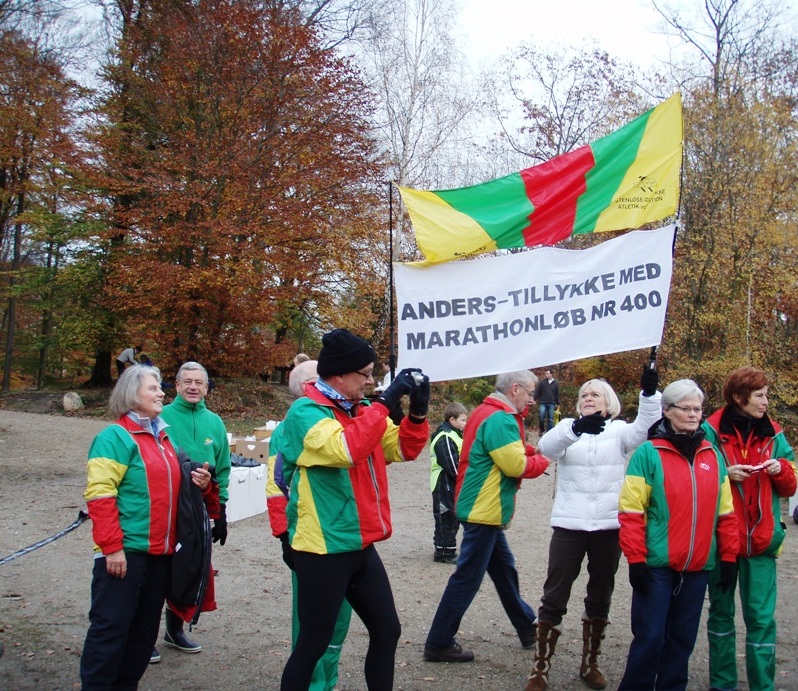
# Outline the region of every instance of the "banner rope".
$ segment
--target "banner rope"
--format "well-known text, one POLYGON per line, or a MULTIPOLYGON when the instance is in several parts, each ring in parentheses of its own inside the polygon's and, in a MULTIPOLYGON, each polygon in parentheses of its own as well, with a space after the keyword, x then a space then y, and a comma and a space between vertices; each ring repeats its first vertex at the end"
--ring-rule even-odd
POLYGON ((48 544, 64 536, 78 527, 89 518, 88 514, 82 510, 78 512, 78 518, 71 524, 61 531, 51 536, 0 559, 0 565, 2 565, 48 544))

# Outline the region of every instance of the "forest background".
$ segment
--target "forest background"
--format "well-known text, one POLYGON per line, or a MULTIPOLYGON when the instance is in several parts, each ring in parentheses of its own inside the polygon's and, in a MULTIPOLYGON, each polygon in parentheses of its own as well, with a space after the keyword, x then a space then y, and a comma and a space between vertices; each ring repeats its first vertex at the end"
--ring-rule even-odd
MULTIPOLYGON (((277 382, 297 351, 318 352, 320 333, 343 325, 371 340, 385 359, 390 348, 390 262, 419 259, 412 232, 389 182, 417 188, 452 188, 482 182, 550 159, 605 135, 680 90, 684 100, 685 146, 680 213, 677 239, 670 301, 659 361, 663 382, 686 376, 696 379, 716 406, 723 377, 736 366, 753 363, 769 372, 777 418, 798 418, 798 31, 778 1, 688 0, 675 9, 654 3, 662 28, 680 48, 643 69, 592 45, 550 47, 525 41, 475 73, 455 41, 457 0, 99 0, 89 8, 72 0, 0 0, 0 340, 4 346, 0 399, 19 390, 105 390, 112 385, 112 360, 123 348, 139 343, 168 377, 187 359, 200 360, 218 382, 258 377, 277 382)), ((632 402, 645 353, 634 352, 556 365, 555 374, 567 384, 602 375, 632 402)), ((438 397, 477 402, 491 386, 482 379, 436 384, 438 397)), ((606 238, 582 237, 560 244, 579 249, 606 238)))

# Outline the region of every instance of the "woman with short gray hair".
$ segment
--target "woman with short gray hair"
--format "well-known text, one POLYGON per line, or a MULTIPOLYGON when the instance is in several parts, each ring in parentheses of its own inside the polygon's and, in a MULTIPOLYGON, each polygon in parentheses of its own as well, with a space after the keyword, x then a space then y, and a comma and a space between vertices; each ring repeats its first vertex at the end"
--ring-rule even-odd
MULTIPOLYGON (((84 691, 113 688, 136 688, 149 663, 158 632, 161 612, 167 593, 176 541, 177 507, 181 481, 180 463, 165 430, 167 426, 160 417, 164 397, 159 369, 134 364, 122 373, 109 401, 109 410, 116 420, 95 437, 88 454, 88 480, 85 494, 95 547, 91 597, 90 622, 80 663, 80 674, 84 691)), ((206 466, 191 472, 192 482, 206 494, 212 478, 206 466)))
POLYGON ((693 380, 683 379, 668 385, 662 394, 663 418, 649 430, 648 441, 640 446, 630 460, 619 500, 620 544, 629 565, 629 580, 633 590, 631 610, 632 641, 619 691, 638 691, 658 688, 676 691, 687 688, 689 659, 694 648, 709 575, 720 558, 721 586, 724 590, 733 586, 739 541, 729 481, 724 463, 715 447, 707 441, 700 426, 703 415, 703 393, 693 380))
POLYGON ((146 377, 151 377, 161 384, 161 374, 159 368, 142 365, 137 365, 126 370, 125 375, 120 377, 110 395, 108 405, 109 413, 114 420, 121 417, 142 404, 138 394, 146 377))

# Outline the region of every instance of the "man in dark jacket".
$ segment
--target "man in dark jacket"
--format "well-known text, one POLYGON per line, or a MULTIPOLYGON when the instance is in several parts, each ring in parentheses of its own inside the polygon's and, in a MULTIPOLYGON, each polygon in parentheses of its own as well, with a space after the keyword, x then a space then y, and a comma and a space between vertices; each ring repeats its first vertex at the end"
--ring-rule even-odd
POLYGON ((554 409, 559 407, 559 386, 557 381, 553 377, 551 370, 547 369, 544 373, 544 377, 539 380, 535 393, 534 398, 538 405, 539 409, 539 432, 541 436, 553 427, 554 421, 554 409))

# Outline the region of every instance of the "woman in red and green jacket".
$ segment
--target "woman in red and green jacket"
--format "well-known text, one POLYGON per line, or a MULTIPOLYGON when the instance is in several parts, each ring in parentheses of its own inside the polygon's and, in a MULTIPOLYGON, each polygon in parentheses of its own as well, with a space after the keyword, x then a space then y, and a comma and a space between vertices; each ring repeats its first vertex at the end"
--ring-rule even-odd
POLYGON ((619 690, 686 689, 689 659, 694 647, 709 574, 719 556, 722 587, 729 588, 734 580, 738 538, 728 478, 722 460, 699 428, 702 417, 703 393, 693 381, 684 379, 671 383, 662 393, 663 418, 649 430, 649 440, 639 447, 630 460, 619 499, 620 545, 629 565, 629 579, 633 589, 631 612, 633 637, 619 690))
MULTIPOLYGON (((180 468, 175 451, 165 432, 166 425, 160 418, 164 398, 159 371, 153 367, 133 365, 120 376, 109 400, 109 412, 117 421, 96 435, 89 452, 87 486, 84 494, 92 524, 95 552, 91 596, 90 622, 80 663, 82 689, 135 688, 148 665, 158 632, 161 612, 167 594, 176 539, 176 523, 180 485, 180 468)), ((191 472, 192 480, 206 495, 210 490, 211 474, 206 467, 191 472)))
MULTIPOLYGON (((777 590, 776 559, 781 551, 786 528, 781 519, 780 498, 792 496, 796 490, 796 471, 793 452, 780 426, 768 417, 768 379, 762 370, 748 366, 733 371, 724 383, 723 395, 727 405, 713 413, 703 425, 706 436, 722 454, 730 480, 739 536, 738 569, 740 598, 746 629, 746 663, 748 686, 753 691, 775 689, 776 635, 775 613, 777 590)), ((736 689, 738 683, 735 642, 735 587, 724 591, 719 586, 719 574, 712 572, 709 583, 710 606, 707 626, 710 654, 710 686, 719 689, 736 689)))

